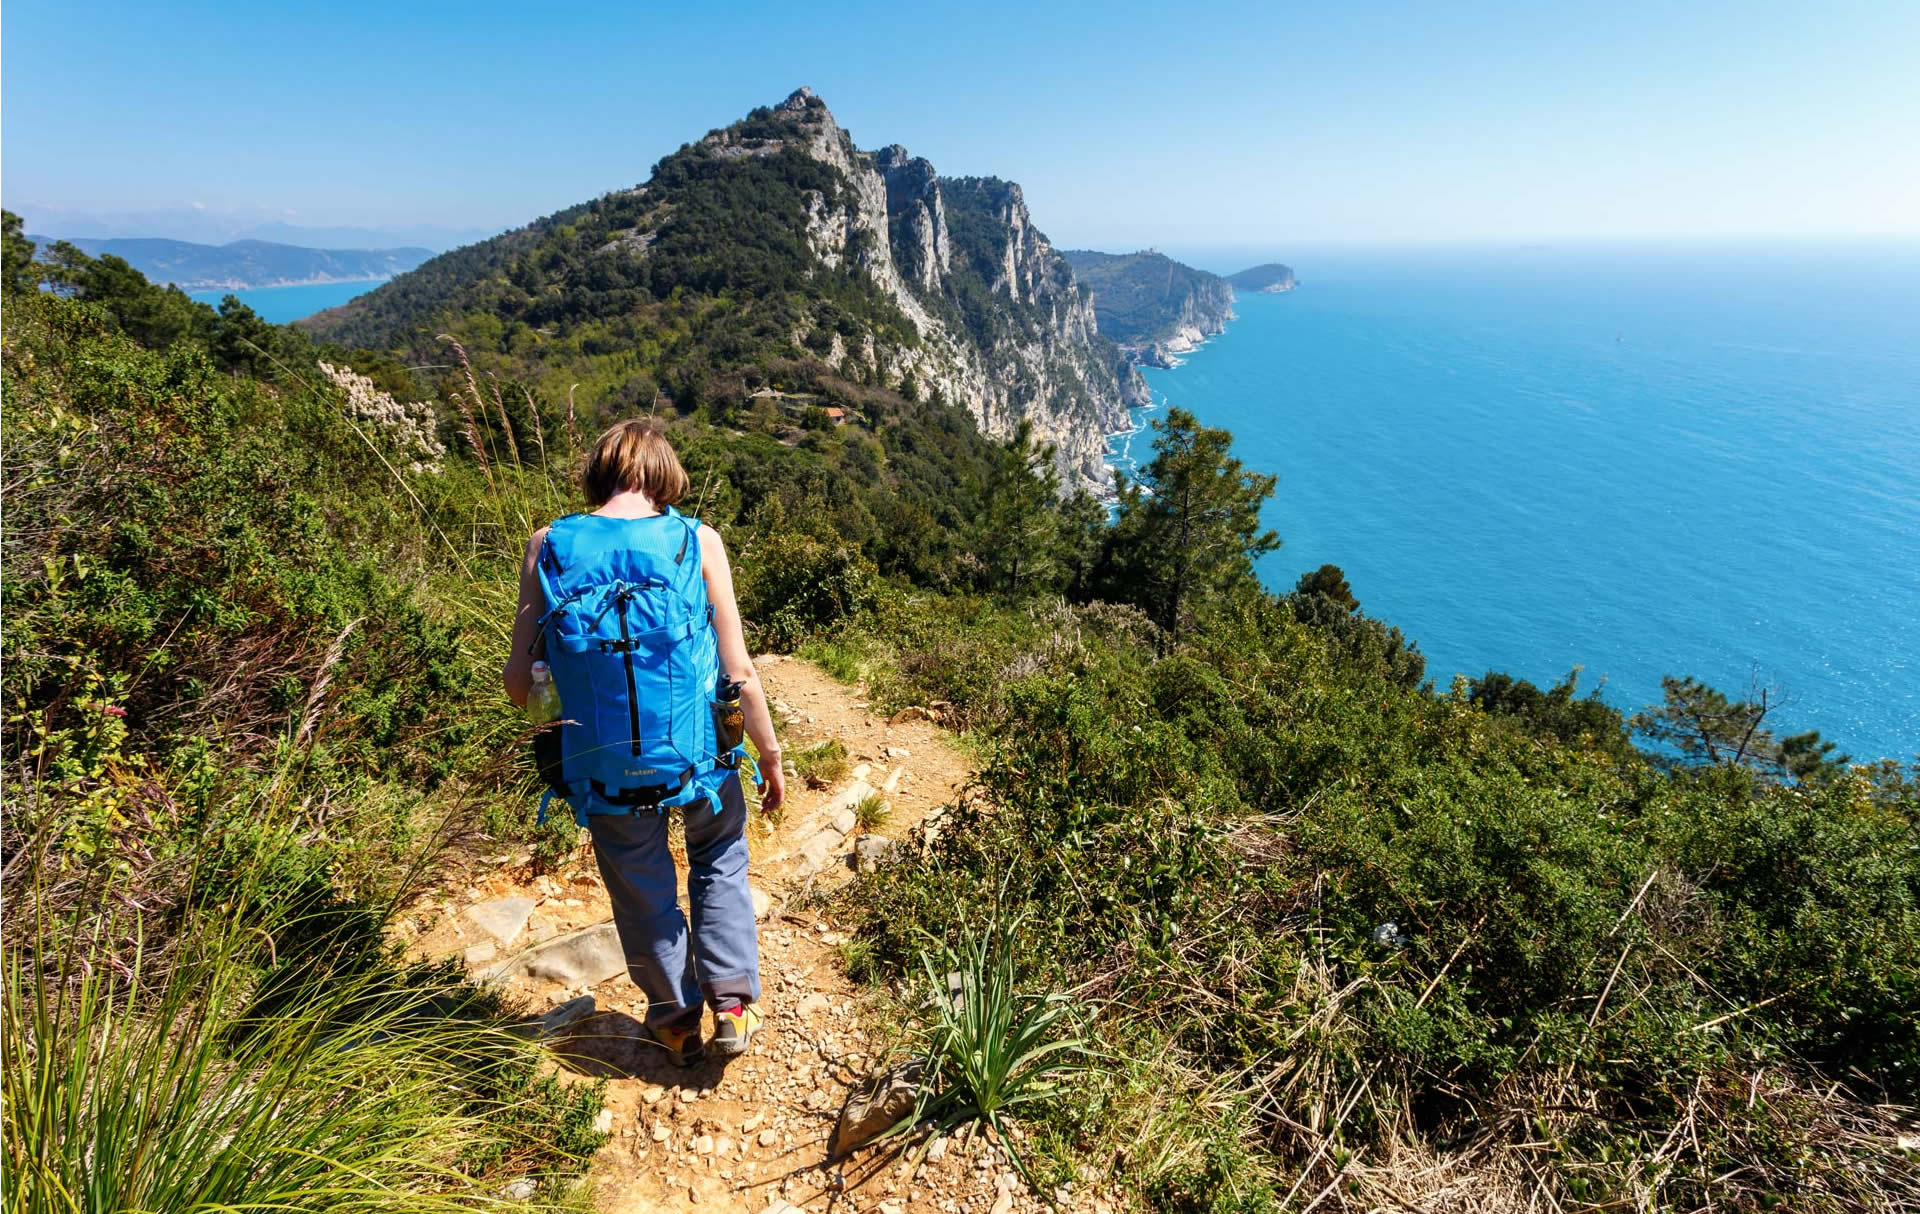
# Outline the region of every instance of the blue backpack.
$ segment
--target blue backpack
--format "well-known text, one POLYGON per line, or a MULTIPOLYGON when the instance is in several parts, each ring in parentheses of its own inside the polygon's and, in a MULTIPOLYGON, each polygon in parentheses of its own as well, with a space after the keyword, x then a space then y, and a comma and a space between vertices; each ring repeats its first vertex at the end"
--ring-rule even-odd
POLYGON ((723 741, 715 719, 721 676, 701 562, 698 523, 670 508, 657 517, 625 518, 575 513, 552 523, 536 564, 547 607, 541 622, 546 652, 562 707, 560 725, 535 738, 548 788, 540 812, 555 795, 567 800, 582 827, 588 814, 634 812, 684 806, 706 797, 719 810, 717 791, 745 754, 737 732, 723 741))

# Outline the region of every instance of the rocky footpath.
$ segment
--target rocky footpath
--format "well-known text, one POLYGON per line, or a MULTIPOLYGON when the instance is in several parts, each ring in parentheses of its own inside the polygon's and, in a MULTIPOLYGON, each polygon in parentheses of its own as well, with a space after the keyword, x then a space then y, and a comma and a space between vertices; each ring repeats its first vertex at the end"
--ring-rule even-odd
MULTIPOLYGON (((627 977, 604 890, 586 847, 551 874, 532 875, 521 851, 483 856, 474 870, 409 906, 395 928, 414 956, 462 958, 472 974, 538 1013, 531 1027, 551 1044, 560 1074, 608 1080, 599 1127, 610 1136, 589 1173, 595 1206, 608 1214, 709 1210, 773 1214, 826 1209, 894 1214, 1036 1214, 1046 1205, 1023 1186, 1002 1148, 973 1133, 920 1144, 908 1155, 872 1147, 834 1155, 834 1132, 850 1099, 897 1061, 889 1001, 852 985, 845 974, 846 935, 804 895, 840 882, 893 847, 925 847, 968 778, 971 766, 924 710, 885 720, 819 670, 795 659, 761 658, 760 663, 788 751, 832 737, 844 743, 854 764, 843 780, 819 790, 791 780, 788 808, 777 826, 762 819, 749 829, 756 910, 761 920, 764 1030, 745 1057, 678 1069, 638 1036, 645 1007, 627 977), (891 813, 877 831, 861 827, 852 806, 875 792, 887 798, 891 813)), ((1052 1195, 1073 1208, 1101 1214, 1120 1208, 1112 1195, 1085 1188, 1052 1195)))

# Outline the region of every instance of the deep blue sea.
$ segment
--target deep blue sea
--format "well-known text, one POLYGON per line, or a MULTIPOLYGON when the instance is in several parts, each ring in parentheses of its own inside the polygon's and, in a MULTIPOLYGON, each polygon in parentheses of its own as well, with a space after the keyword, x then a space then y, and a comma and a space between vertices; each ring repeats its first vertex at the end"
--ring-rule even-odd
MULTIPOLYGON (((1428 656, 1428 675, 1444 690, 1454 674, 1503 670, 1545 686, 1575 668, 1613 704, 1629 711, 1658 700, 1662 674, 1694 674, 1734 694, 1761 680, 1785 695, 1776 732, 1816 728, 1859 759, 1920 753, 1920 245, 1341 251, 1287 257, 1301 283, 1290 295, 1241 295, 1236 322, 1174 370, 1146 372, 1160 412, 1169 400, 1236 434, 1235 451, 1251 467, 1280 476, 1265 519, 1285 542, 1260 571, 1276 590, 1326 561, 1342 567, 1366 611, 1400 626, 1428 656)), ((1147 456, 1150 432, 1116 442, 1118 464, 1147 456)), ((1222 273, 1273 257, 1194 257, 1222 273)))
POLYGON ((384 280, 339 282, 249 289, 234 291, 216 290, 190 293, 190 297, 217 307, 227 294, 235 295, 263 319, 271 323, 288 323, 339 305, 380 285, 384 280))

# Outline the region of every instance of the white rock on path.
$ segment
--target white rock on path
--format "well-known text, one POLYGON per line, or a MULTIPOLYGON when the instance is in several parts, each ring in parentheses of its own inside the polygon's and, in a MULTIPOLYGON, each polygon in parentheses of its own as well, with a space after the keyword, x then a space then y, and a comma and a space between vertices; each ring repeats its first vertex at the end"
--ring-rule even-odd
POLYGON ((536 904, 531 898, 515 896, 495 899, 469 906, 464 913, 468 921, 502 945, 510 945, 523 929, 536 904))
POLYGON ((541 1040, 555 1037, 596 1014, 598 1006, 593 995, 582 995, 565 1001, 538 1016, 522 1022, 515 1028, 516 1032, 541 1040))
POLYGON ((824 994, 817 991, 804 997, 798 1004, 795 1010, 797 1015, 803 1018, 830 1012, 831 1008, 831 1000, 824 994))
POLYGON ((571 987, 592 986, 625 972, 626 964, 615 925, 609 921, 574 931, 527 949, 495 967, 485 977, 490 981, 508 981, 522 976, 548 980, 571 987))
POLYGON ((773 901, 770 895, 764 890, 754 885, 750 889, 756 922, 766 920, 771 913, 773 901))

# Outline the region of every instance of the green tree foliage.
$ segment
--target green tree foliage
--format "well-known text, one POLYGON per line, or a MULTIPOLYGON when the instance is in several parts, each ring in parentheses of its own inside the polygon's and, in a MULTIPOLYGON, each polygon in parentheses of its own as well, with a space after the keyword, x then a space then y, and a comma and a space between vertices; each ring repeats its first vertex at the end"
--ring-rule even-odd
POLYGON ((1418 687, 1424 675, 1425 659, 1414 643, 1407 640, 1399 628, 1366 616, 1339 566, 1328 564, 1302 575, 1286 600, 1295 618, 1320 630, 1336 640, 1340 652, 1350 662, 1381 673, 1404 688, 1418 687))
POLYGON ((1231 434, 1201 425, 1190 412, 1173 407, 1155 422, 1154 458, 1142 469, 1138 481, 1120 481, 1118 514, 1108 544, 1101 588, 1105 597, 1139 605, 1165 633, 1171 646, 1205 612, 1233 595, 1257 588, 1253 562, 1281 545, 1277 535, 1260 527, 1259 510, 1275 489, 1276 477, 1248 471, 1229 453, 1231 434))
POLYGON ((1030 423, 1021 421, 1014 437, 998 454, 980 494, 980 506, 973 525, 972 546, 982 562, 985 588, 1011 596, 1060 588, 1066 560, 1061 550, 1064 526, 1059 510, 1059 480, 1054 468, 1054 447, 1033 441, 1030 423))
POLYGON ((1804 781, 1838 773, 1851 761, 1847 755, 1835 755, 1836 745, 1812 730, 1778 739, 1765 725, 1766 719, 1779 708, 1779 696, 1772 688, 1756 685, 1747 700, 1735 700, 1696 678, 1667 677, 1662 679, 1663 703, 1634 716, 1631 727, 1650 742, 1655 760, 1670 765, 1743 769, 1774 777, 1789 776, 1804 781))
POLYGON ((40 272, 35 264, 35 244, 24 236, 22 218, 11 211, 0 212, 0 291, 9 294, 35 289, 40 280, 40 272))
POLYGON ((1578 695, 1579 669, 1544 691, 1528 681, 1493 671, 1469 684, 1469 699, 1487 713, 1512 720, 1528 730, 1569 746, 1595 747, 1625 760, 1635 756, 1624 716, 1601 699, 1598 688, 1584 698, 1578 695))

